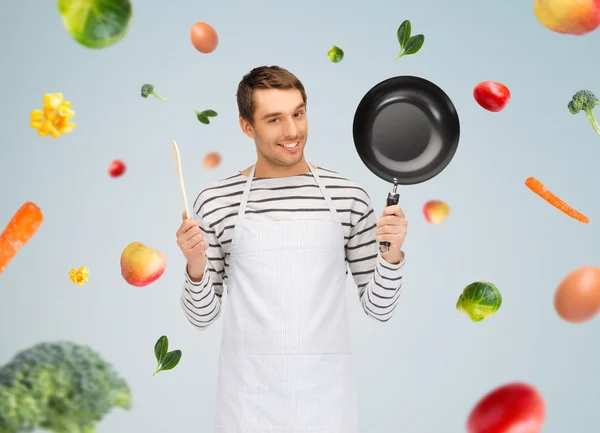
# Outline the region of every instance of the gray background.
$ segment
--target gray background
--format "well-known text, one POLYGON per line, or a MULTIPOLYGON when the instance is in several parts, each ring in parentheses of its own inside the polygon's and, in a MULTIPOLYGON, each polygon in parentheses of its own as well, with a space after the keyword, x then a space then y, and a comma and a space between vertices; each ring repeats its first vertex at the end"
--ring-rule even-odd
POLYGON ((132 412, 115 410, 101 423, 98 432, 210 432, 213 426, 214 396, 222 320, 201 334, 186 321, 179 304, 185 261, 174 240, 183 206, 169 147, 171 139, 179 143, 190 202, 210 182, 233 174, 255 161, 254 144, 239 131, 234 94, 242 75, 257 65, 277 64, 292 70, 307 86, 310 129, 306 152, 308 160, 348 176, 366 189, 380 214, 390 185, 371 174, 361 163, 353 148, 351 125, 356 104, 369 88, 387 77, 405 74, 421 76, 439 84, 452 97, 462 120, 461 144, 451 165, 433 181, 401 189, 401 204, 411 224, 405 246, 408 258, 403 299, 394 319, 384 325, 369 319, 361 312, 352 280, 348 279, 348 298, 356 354, 361 432, 400 433, 462 432, 469 409, 485 392, 508 381, 521 380, 535 384, 546 398, 548 413, 545 432, 587 432, 600 430, 599 320, 573 326, 560 320, 553 309, 553 292, 564 275, 578 266, 599 263, 597 177, 600 142, 584 115, 572 116, 565 106, 576 91, 586 87, 600 94, 597 66, 598 33, 577 37, 555 34, 538 24, 530 1, 483 2, 479 0, 361 1, 254 2, 136 1, 131 31, 123 41, 103 51, 87 50, 73 42, 63 29, 54 1, 4 2, 0 31, 2 92, 0 142, 1 226, 27 200, 39 204, 46 218, 35 238, 20 251, 0 278, 0 364, 9 360, 17 351, 41 341, 65 339, 92 345, 129 380, 135 400, 132 412), (119 259, 124 246, 138 240, 167 254, 168 270, 157 283, 141 289, 127 285, 120 276, 119 259), (55 141, 29 128, 29 113, 47 92, 63 92, 76 111, 77 130, 55 141), (454 309, 463 287, 476 280, 488 280, 499 286, 505 301, 497 315, 476 324, 454 309), (509 107, 501 113, 486 112, 472 100, 473 85, 487 78, 505 83, 513 94, 509 107), (558 195, 591 218, 589 226, 570 219, 527 190, 523 181, 534 175, 558 195), (169 335, 172 349, 183 349, 183 359, 177 369, 154 376, 153 345, 161 334, 169 335), (189 28, 196 21, 205 21, 216 27, 221 44, 210 56, 195 52, 189 41, 189 28), (418 54, 397 61, 396 28, 405 19, 411 19, 414 33, 425 33, 426 43, 418 54), (450 204, 451 215, 441 226, 431 226, 423 219, 422 205, 433 198, 450 204), (90 267, 90 281, 81 288, 67 279, 70 268, 90 267), (111 179, 105 172, 114 158, 122 158, 129 167, 123 178, 111 179), (216 150, 223 154, 223 165, 212 171, 201 167, 205 153, 216 150), (220 114, 208 127, 197 122, 192 110, 211 108, 220 114), (140 86, 152 82, 168 102, 139 97, 140 86), (325 54, 334 43, 346 51, 345 60, 333 65, 325 54))

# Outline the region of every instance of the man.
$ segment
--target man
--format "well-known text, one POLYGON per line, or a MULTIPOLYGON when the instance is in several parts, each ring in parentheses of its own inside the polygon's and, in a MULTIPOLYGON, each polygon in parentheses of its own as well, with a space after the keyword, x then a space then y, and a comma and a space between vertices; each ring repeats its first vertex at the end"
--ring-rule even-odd
POLYGON ((225 314, 219 367, 216 426, 216 433, 357 433, 357 414, 352 352, 345 298, 348 267, 357 286, 360 301, 367 316, 383 322, 390 320, 401 293, 404 259, 401 249, 407 231, 407 222, 399 206, 387 207, 377 221, 368 195, 360 186, 336 173, 307 163, 303 151, 308 138, 307 99, 303 84, 291 73, 278 66, 255 68, 241 79, 237 94, 240 127, 256 143, 257 163, 203 190, 194 203, 194 219, 185 219, 177 232, 177 242, 187 261, 181 304, 188 320, 201 331, 216 321, 221 312, 223 295, 227 293, 228 310, 225 314), (390 249, 384 256, 378 252, 381 241, 390 241, 390 249))

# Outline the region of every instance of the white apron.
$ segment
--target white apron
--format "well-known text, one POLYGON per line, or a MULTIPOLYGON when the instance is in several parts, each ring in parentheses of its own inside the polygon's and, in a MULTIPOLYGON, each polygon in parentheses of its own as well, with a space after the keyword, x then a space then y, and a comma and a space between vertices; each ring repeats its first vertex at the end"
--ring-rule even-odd
POLYGON ((344 236, 341 222, 332 201, 320 179, 309 164, 310 169, 330 210, 325 219, 278 221, 255 221, 243 219, 255 170, 253 166, 243 193, 231 247, 228 270, 228 304, 224 313, 224 325, 219 365, 216 424, 215 433, 357 433, 357 404, 351 342, 345 297, 346 275, 344 236))

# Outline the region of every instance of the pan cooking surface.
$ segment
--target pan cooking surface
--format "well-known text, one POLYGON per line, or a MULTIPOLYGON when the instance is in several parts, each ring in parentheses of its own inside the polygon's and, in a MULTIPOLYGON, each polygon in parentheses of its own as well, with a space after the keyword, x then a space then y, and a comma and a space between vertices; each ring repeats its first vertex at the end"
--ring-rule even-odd
POLYGON ((431 132, 429 128, 429 121, 425 113, 420 109, 408 103, 399 102, 387 105, 375 116, 371 140, 383 157, 399 162, 408 162, 415 159, 425 151, 431 138, 431 132))
POLYGON ((417 77, 403 76, 389 79, 380 83, 368 92, 360 103, 355 114, 353 129, 355 146, 361 159, 370 170, 381 178, 390 182, 395 178, 399 184, 414 184, 426 181, 441 172, 449 163, 457 149, 459 136, 459 120, 454 106, 448 96, 437 85, 417 77))

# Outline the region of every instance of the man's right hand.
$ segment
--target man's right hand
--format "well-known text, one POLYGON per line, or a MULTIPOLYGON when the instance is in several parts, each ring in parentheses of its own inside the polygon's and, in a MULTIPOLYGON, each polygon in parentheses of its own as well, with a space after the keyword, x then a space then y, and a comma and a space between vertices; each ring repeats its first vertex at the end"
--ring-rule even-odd
POLYGON ((208 243, 204 239, 200 228, 198 222, 190 218, 186 218, 186 213, 183 212, 182 217, 183 221, 176 233, 177 243, 187 261, 187 269, 189 277, 195 282, 201 281, 207 262, 205 252, 208 247, 208 243))

